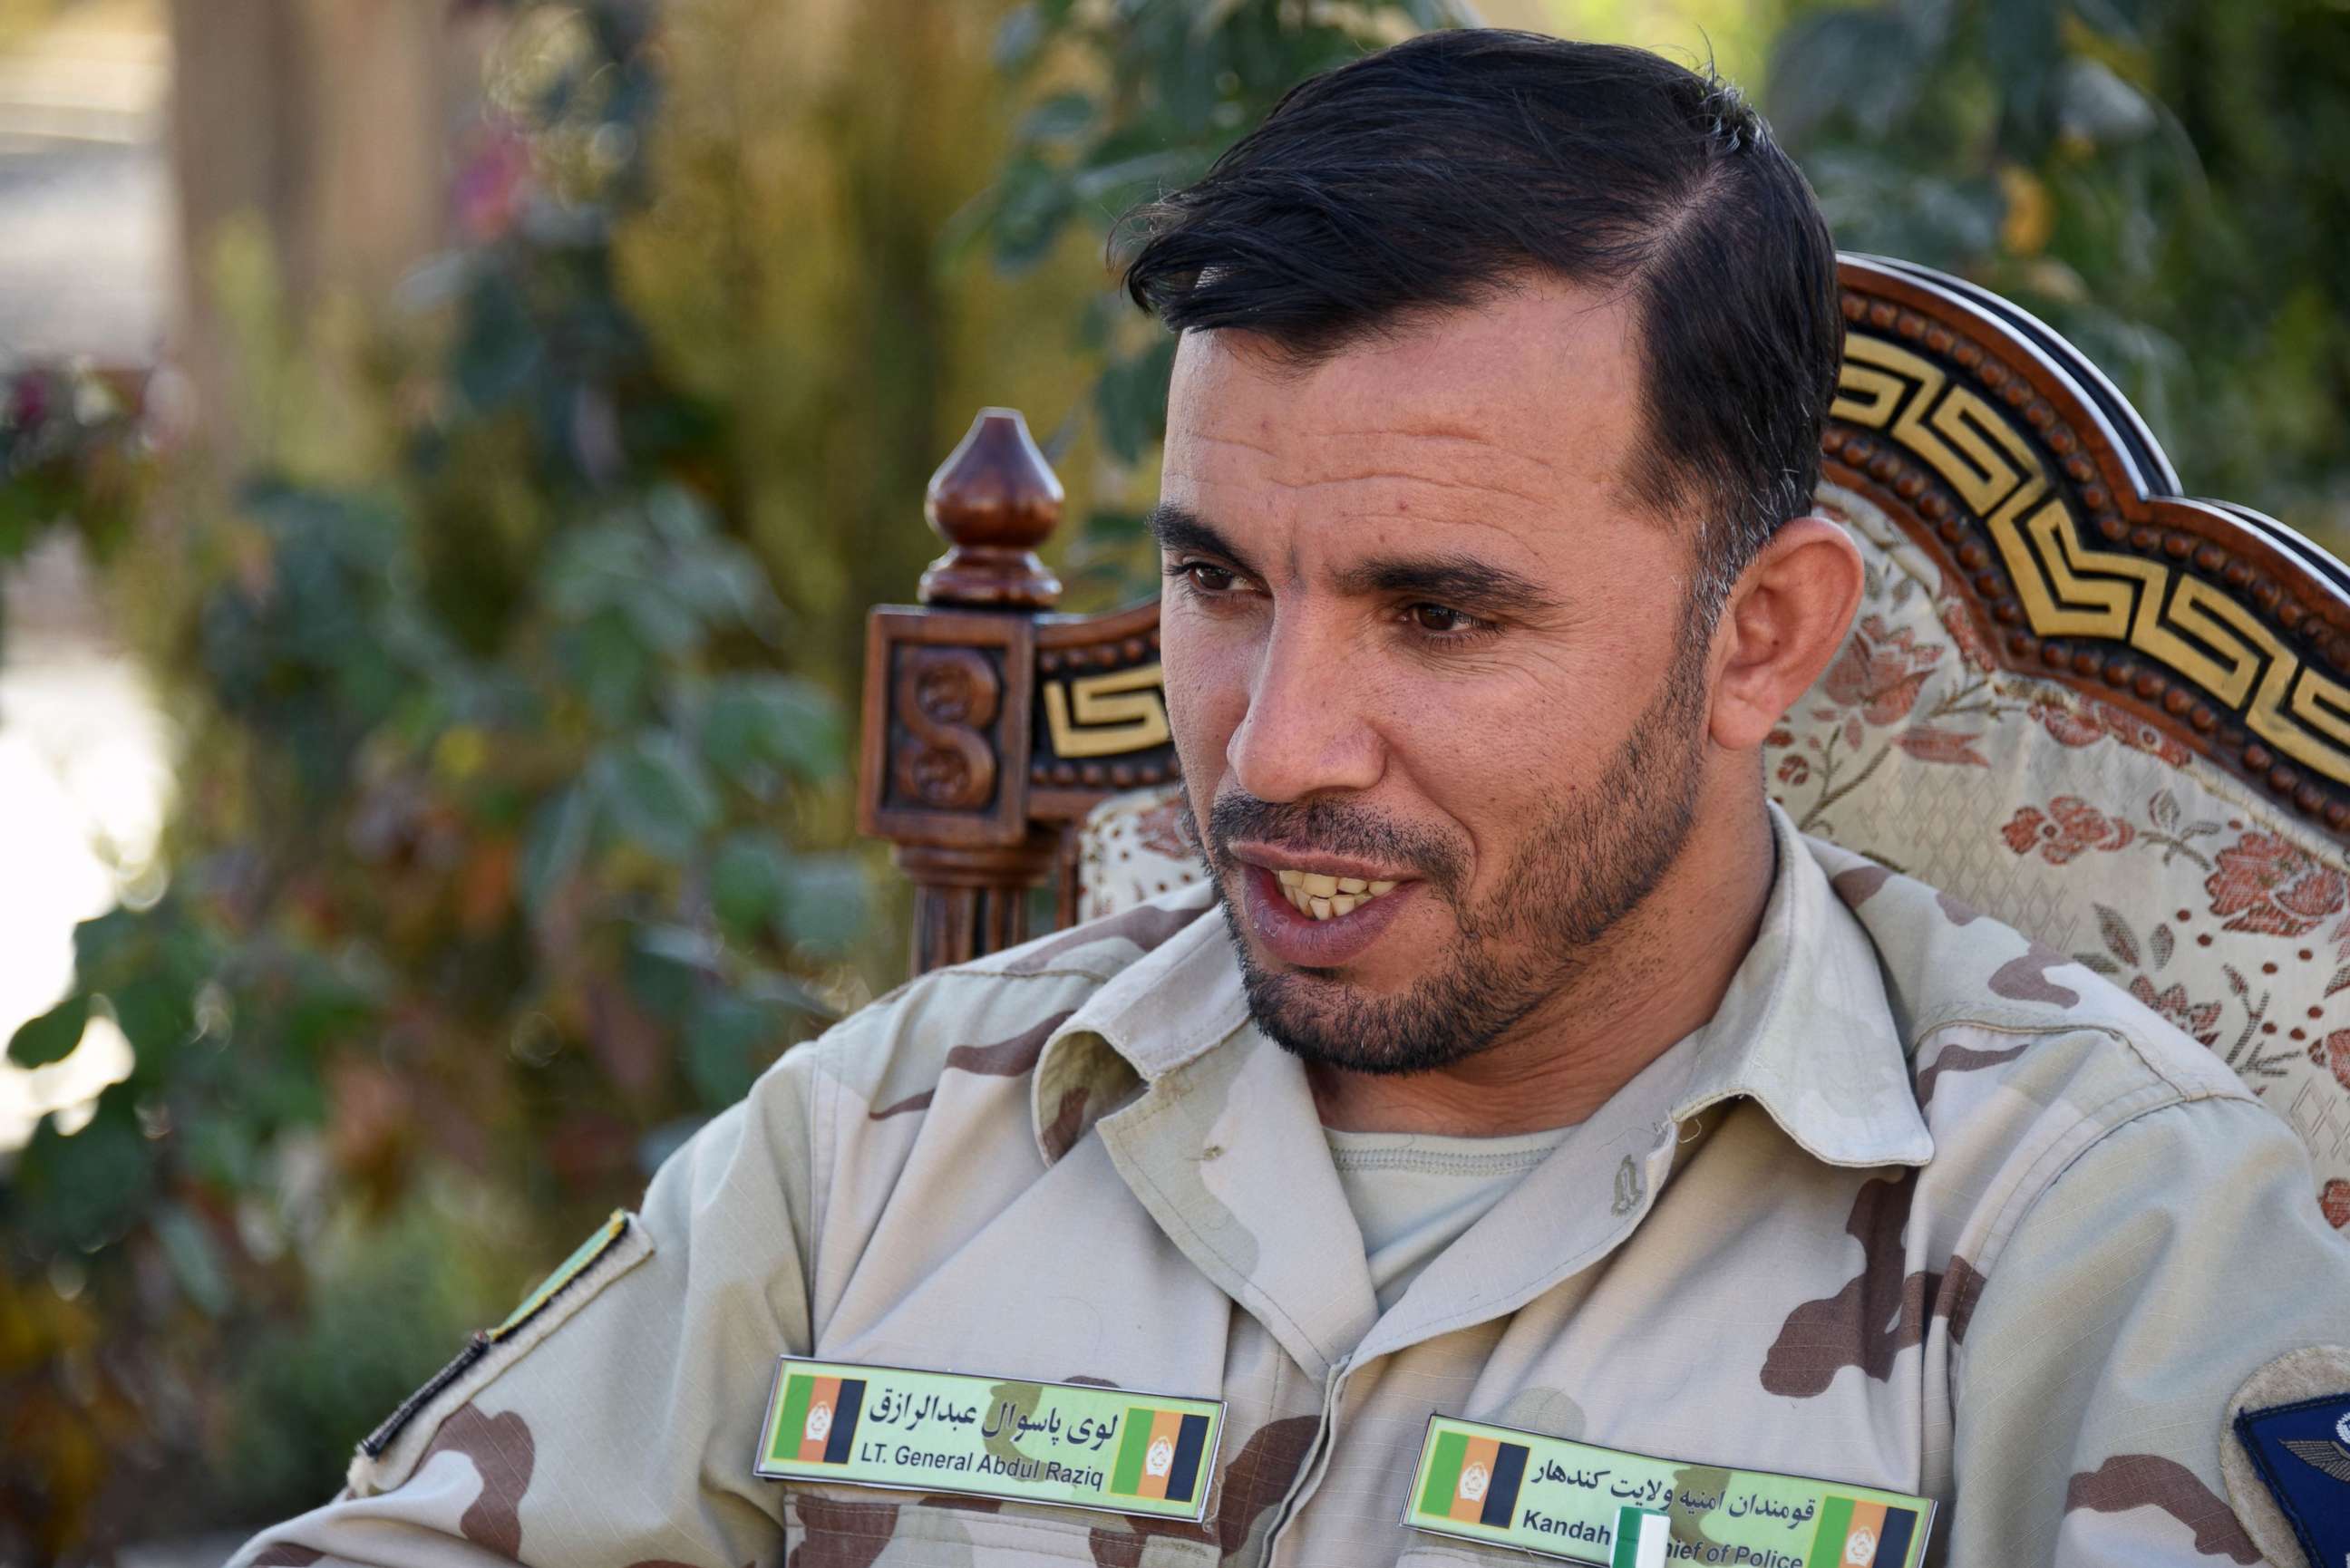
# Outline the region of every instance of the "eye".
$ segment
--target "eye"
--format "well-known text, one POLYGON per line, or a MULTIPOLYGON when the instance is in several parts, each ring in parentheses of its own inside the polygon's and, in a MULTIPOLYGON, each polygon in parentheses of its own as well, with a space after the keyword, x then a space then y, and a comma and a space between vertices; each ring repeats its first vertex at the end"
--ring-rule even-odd
POLYGON ((1205 561, 1191 560, 1170 563, 1167 569, 1169 576, 1184 579, 1190 587, 1205 593, 1217 594, 1230 591, 1237 581, 1235 574, 1227 568, 1205 561))
POLYGON ((1456 639, 1471 635, 1488 628, 1488 623, 1466 613, 1440 604, 1423 602, 1407 606, 1403 613, 1413 629, 1433 638, 1456 639))

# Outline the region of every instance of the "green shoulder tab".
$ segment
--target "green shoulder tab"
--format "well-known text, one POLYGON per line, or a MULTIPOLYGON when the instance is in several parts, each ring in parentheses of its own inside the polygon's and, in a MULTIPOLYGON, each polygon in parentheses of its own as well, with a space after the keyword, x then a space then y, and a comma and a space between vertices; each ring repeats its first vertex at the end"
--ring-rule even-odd
POLYGON ((591 1270, 625 1238, 633 1220, 626 1210, 617 1210, 496 1326, 487 1332, 487 1340, 494 1345, 524 1328, 558 1295, 591 1270))
MULTIPOLYGON (((457 1355, 409 1397, 358 1445, 358 1463, 363 1467, 380 1461, 422 1414, 452 1402, 452 1391, 478 1382, 495 1354, 544 1316, 565 1296, 629 1241, 637 1222, 626 1210, 618 1210, 494 1328, 473 1334, 457 1355)), ((640 1241, 631 1248, 631 1256, 642 1256, 650 1249, 640 1241)), ((508 1355, 519 1355, 523 1347, 516 1347, 508 1355)))

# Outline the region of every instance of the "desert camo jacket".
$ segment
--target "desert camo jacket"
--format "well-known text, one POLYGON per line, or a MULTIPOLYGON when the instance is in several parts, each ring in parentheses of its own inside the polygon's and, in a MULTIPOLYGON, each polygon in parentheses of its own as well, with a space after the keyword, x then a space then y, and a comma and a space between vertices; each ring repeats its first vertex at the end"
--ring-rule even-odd
POLYGON ((474 1345, 363 1446, 342 1497, 250 1542, 238 1563, 737 1565, 1262 1564, 1313 1568, 1529 1563, 1524 1555, 1411 1531, 1398 1521, 1432 1411, 1704 1465, 1780 1471, 1931 1496, 1939 1505, 1929 1562, 1973 1565, 2258 1563, 2222 1477, 2223 1414, 2248 1376, 2302 1346, 2350 1345, 2350 1250, 2322 1222, 2296 1139, 2210 1053, 2088 971, 1926 887, 1794 830, 1773 809, 1780 867, 1758 938, 1713 1021, 1651 1063, 1380 1312, 1300 1065, 1251 1025, 1223 919, 1200 888, 913 982, 792 1053, 666 1163, 587 1264, 474 1345), (754 1478, 752 1466, 778 1354, 1223 1399, 1226 1425, 1202 1522, 754 1478))

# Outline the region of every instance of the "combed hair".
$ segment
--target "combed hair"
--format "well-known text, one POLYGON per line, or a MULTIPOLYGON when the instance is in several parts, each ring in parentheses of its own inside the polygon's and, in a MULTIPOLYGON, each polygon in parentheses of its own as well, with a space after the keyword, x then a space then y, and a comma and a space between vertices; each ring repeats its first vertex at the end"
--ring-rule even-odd
POLYGON ((1709 621, 1739 574, 1783 522, 1809 509, 1843 344, 1833 244, 1810 187, 1754 109, 1729 85, 1644 51, 1492 28, 1424 34, 1298 85, 1198 182, 1131 212, 1119 227, 1130 296, 1174 330, 1238 328, 1308 365, 1430 314, 1476 304, 1531 273, 1601 289, 1630 288, 1644 364, 1644 438, 1633 463, 1639 499, 1663 518, 1696 523, 1696 594, 1709 621))

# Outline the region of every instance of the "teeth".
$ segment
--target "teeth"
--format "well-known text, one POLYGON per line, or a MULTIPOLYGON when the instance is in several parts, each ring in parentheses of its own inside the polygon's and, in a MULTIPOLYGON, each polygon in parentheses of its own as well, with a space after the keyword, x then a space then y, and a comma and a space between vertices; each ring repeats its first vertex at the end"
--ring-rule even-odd
POLYGON ((1275 872, 1280 890, 1288 902, 1302 914, 1318 921, 1346 917, 1374 898, 1387 894, 1400 885, 1397 880, 1367 880, 1284 868, 1275 872))

